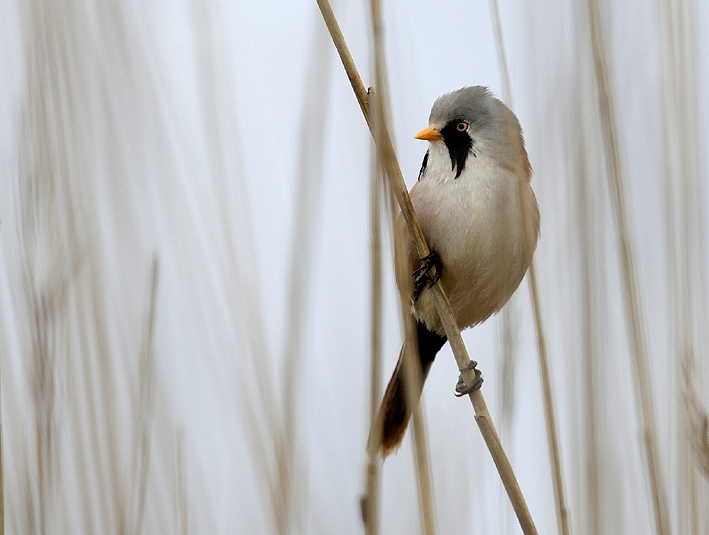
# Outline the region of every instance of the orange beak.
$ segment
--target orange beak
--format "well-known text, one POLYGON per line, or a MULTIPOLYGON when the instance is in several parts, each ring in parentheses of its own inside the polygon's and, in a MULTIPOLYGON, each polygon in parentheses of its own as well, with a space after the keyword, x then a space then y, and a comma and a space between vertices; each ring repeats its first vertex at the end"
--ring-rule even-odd
POLYGON ((417 133, 414 137, 415 139, 428 140, 428 141, 441 140, 443 139, 443 135, 441 133, 439 129, 430 126, 417 133))

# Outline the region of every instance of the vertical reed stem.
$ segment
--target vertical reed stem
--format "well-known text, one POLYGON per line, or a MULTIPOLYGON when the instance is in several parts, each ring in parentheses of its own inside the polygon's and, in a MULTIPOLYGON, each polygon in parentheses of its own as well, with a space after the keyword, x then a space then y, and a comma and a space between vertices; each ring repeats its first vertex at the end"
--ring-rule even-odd
MULTIPOLYGON (((428 446, 421 406, 416 393, 420 392, 422 379, 419 372, 417 344, 408 344, 403 353, 406 362, 404 379, 407 386, 406 391, 408 396, 407 405, 413 407, 412 416, 414 449, 416 462, 417 483, 424 535, 435 535, 434 509, 428 446)), ((384 138, 389 139, 387 120, 387 96, 386 69, 384 55, 383 25, 381 19, 381 8, 379 0, 371 0, 371 17, 375 72, 375 101, 370 103, 370 112, 373 106, 374 133, 378 168, 384 170, 384 163, 388 156, 382 149, 385 145, 384 138)), ((416 341, 414 320, 410 313, 406 315, 407 340, 416 341)))
MULTIPOLYGON (((553 475, 552 479, 554 491, 557 519, 559 532, 563 535, 569 535, 568 515, 566 506, 561 463, 561 459, 550 373, 547 355, 547 350, 542 320, 541 306, 538 291, 535 266, 532 260, 527 276, 529 283, 531 301, 533 308, 538 350, 547 435, 550 451, 550 459, 553 475)), ((512 108, 510 83, 497 0, 490 0, 490 6, 496 40, 496 44, 502 77, 504 99, 507 105, 512 108)), ((525 210, 524 205, 520 202, 520 209, 525 210)), ((528 236, 530 229, 525 229, 528 236)), ((523 216, 523 221, 529 220, 523 216)))
POLYGON ((645 335, 643 329, 643 320, 637 286, 637 281, 630 226, 627 220, 619 154, 617 144, 613 106, 608 85, 600 26, 600 18, 597 0, 588 0, 592 47, 598 88, 600 112, 605 144, 609 183, 618 233, 622 271, 621 275, 627 327, 629 331, 637 388, 640 399, 640 418, 644 424, 643 436, 655 518, 656 530, 659 535, 670 535, 670 530, 666 508, 667 501, 660 471, 657 449, 656 427, 645 335))
MULTIPOLYGON (((382 266, 381 243, 381 221, 382 177, 380 165, 374 165, 371 172, 370 189, 371 263, 371 298, 370 347, 371 361, 370 426, 375 434, 373 438, 373 444, 379 444, 381 431, 380 426, 373 426, 376 419, 381 388, 382 349, 381 345, 382 331, 382 266)), ((366 477, 366 487, 363 508, 363 517, 366 535, 379 535, 379 514, 380 464, 377 451, 372 447, 368 453, 368 459, 366 477)))

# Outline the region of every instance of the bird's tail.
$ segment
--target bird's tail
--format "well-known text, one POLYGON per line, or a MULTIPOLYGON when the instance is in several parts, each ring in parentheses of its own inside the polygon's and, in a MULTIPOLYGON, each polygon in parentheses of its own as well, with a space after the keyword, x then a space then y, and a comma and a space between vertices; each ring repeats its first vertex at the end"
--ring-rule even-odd
MULTIPOLYGON (((380 432, 380 440, 377 449, 384 458, 399 447, 403 439, 411 414, 411 408, 407 406, 406 377, 403 347, 396 366, 383 398, 375 422, 380 432)), ((416 401, 420 398, 424 383, 434 359, 437 353, 446 342, 446 338, 428 330, 423 323, 417 322, 418 351, 419 349, 421 381, 419 390, 416 394, 416 401)), ((370 431, 369 444, 371 448, 374 435, 374 428, 370 431)))

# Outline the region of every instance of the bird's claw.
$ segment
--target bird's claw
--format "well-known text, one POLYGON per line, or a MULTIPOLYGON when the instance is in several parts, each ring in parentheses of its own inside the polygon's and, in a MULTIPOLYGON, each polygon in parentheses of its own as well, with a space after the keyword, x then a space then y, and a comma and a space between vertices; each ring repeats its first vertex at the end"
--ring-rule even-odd
POLYGON ((463 379, 462 374, 460 375, 455 388, 455 393, 456 397, 461 397, 481 388, 483 381, 482 373, 477 368, 477 362, 470 360, 470 364, 464 369, 460 371, 473 370, 475 373, 475 380, 468 386, 463 379))
POLYGON ((436 251, 431 251, 429 255, 421 258, 421 264, 412 274, 415 279, 414 290, 414 301, 417 299, 425 287, 428 282, 429 288, 440 279, 442 272, 442 264, 439 256, 436 251), (432 278, 428 277, 432 268, 435 268, 435 273, 432 278))

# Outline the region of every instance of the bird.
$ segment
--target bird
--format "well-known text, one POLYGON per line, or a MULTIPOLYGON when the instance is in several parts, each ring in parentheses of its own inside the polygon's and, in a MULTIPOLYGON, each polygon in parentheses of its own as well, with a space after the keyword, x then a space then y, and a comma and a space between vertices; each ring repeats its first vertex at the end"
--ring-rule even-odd
MULTIPOLYGON (((514 113, 484 86, 467 86, 441 96, 433 103, 427 127, 416 134, 415 139, 429 141, 416 184, 410 191, 411 201, 431 252, 426 258, 420 258, 400 213, 395 228, 396 237, 402 248, 396 266, 396 279, 402 301, 416 319, 415 335, 418 349, 421 383, 415 399, 420 399, 425 379, 437 354, 447 339, 429 287, 438 282, 445 290, 459 327, 463 329, 482 323, 502 308, 520 284, 532 260, 539 233, 540 216, 536 198, 530 184, 532 173, 520 124, 514 113)), ((406 339, 395 369, 384 395, 368 441, 368 448, 374 446, 383 458, 399 448, 412 413, 407 398, 403 356, 406 339)), ((476 368, 477 382, 463 392, 480 387, 482 380, 476 368)))

